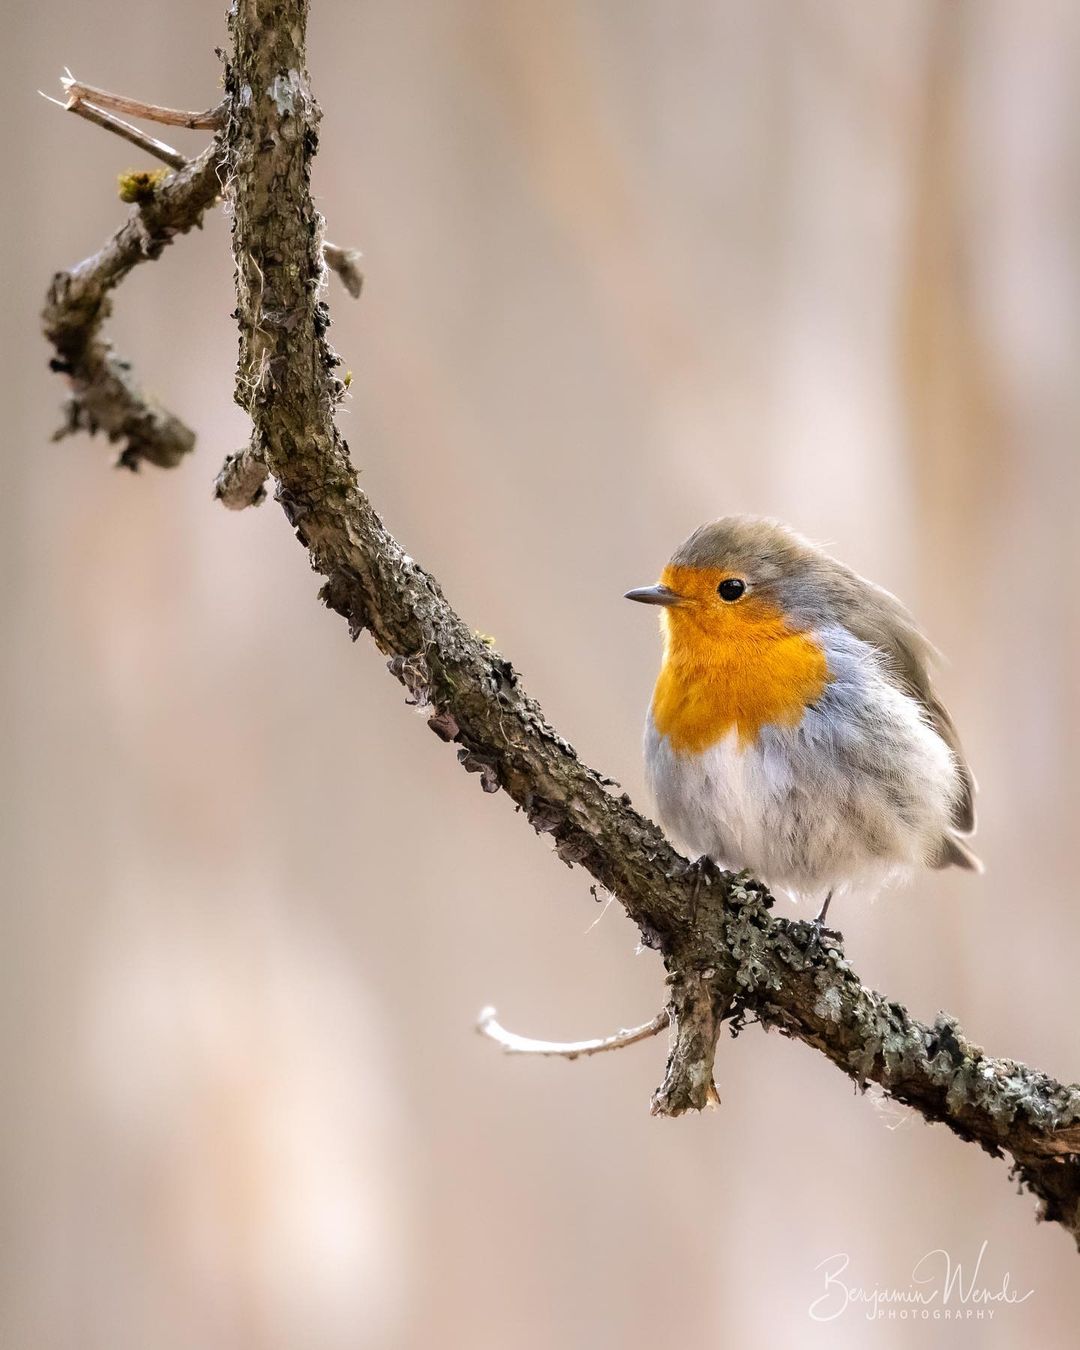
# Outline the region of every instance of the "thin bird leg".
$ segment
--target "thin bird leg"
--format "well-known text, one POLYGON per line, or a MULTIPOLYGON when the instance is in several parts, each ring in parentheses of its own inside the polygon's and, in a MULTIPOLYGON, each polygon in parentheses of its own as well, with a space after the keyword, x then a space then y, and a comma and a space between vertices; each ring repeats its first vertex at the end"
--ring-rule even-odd
POLYGON ((810 937, 807 948, 808 952, 822 945, 823 939, 827 936, 838 944, 844 939, 838 930, 830 929, 825 926, 825 921, 832 898, 833 893, 830 889, 818 915, 809 926, 810 937))
POLYGON ((695 926, 697 921, 700 895, 702 886, 707 882, 707 867, 710 860, 708 855, 702 854, 691 865, 694 872, 690 898, 690 921, 691 927, 695 926))

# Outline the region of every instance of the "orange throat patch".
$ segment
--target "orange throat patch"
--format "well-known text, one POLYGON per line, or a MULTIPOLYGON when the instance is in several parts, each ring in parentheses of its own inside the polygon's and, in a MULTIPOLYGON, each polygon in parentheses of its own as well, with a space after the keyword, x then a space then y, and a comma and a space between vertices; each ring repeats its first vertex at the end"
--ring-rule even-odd
POLYGON ((662 582, 685 598, 683 603, 664 610, 661 619, 665 655, 652 700, 652 715, 658 733, 667 738, 675 752, 700 753, 734 730, 742 747, 752 744, 766 725, 797 726, 807 706, 819 698, 829 678, 824 650, 807 634, 789 630, 782 613, 766 599, 751 594, 735 604, 726 604, 716 595, 717 584, 730 574, 715 570, 668 566, 662 582))

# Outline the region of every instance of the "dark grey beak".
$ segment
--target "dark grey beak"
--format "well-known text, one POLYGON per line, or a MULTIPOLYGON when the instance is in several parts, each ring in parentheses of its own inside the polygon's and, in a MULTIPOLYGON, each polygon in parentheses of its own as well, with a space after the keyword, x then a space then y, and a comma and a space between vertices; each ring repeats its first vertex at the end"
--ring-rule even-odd
POLYGON ((679 603, 683 597, 666 586, 658 584, 653 586, 633 589, 625 593, 625 598, 649 605, 671 606, 679 603))

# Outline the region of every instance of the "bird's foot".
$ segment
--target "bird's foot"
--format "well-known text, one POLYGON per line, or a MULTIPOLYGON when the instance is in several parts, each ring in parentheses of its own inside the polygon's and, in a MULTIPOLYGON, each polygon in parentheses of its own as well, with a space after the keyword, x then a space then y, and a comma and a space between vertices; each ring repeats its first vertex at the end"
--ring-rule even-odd
POLYGON ((823 950, 828 947, 839 949, 843 944, 843 933, 839 930, 830 928, 825 925, 824 917, 820 915, 812 921, 801 921, 798 927, 808 929, 808 935, 806 945, 806 952, 811 953, 819 948, 823 950))

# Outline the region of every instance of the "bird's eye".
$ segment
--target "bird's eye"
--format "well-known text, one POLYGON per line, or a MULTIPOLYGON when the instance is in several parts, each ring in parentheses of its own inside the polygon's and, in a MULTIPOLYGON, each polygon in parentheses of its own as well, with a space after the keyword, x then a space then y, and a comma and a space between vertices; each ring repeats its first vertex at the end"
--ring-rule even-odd
POLYGON ((746 583, 740 578, 727 578, 718 584, 717 591, 721 599, 728 603, 732 603, 740 599, 746 590, 746 583))

